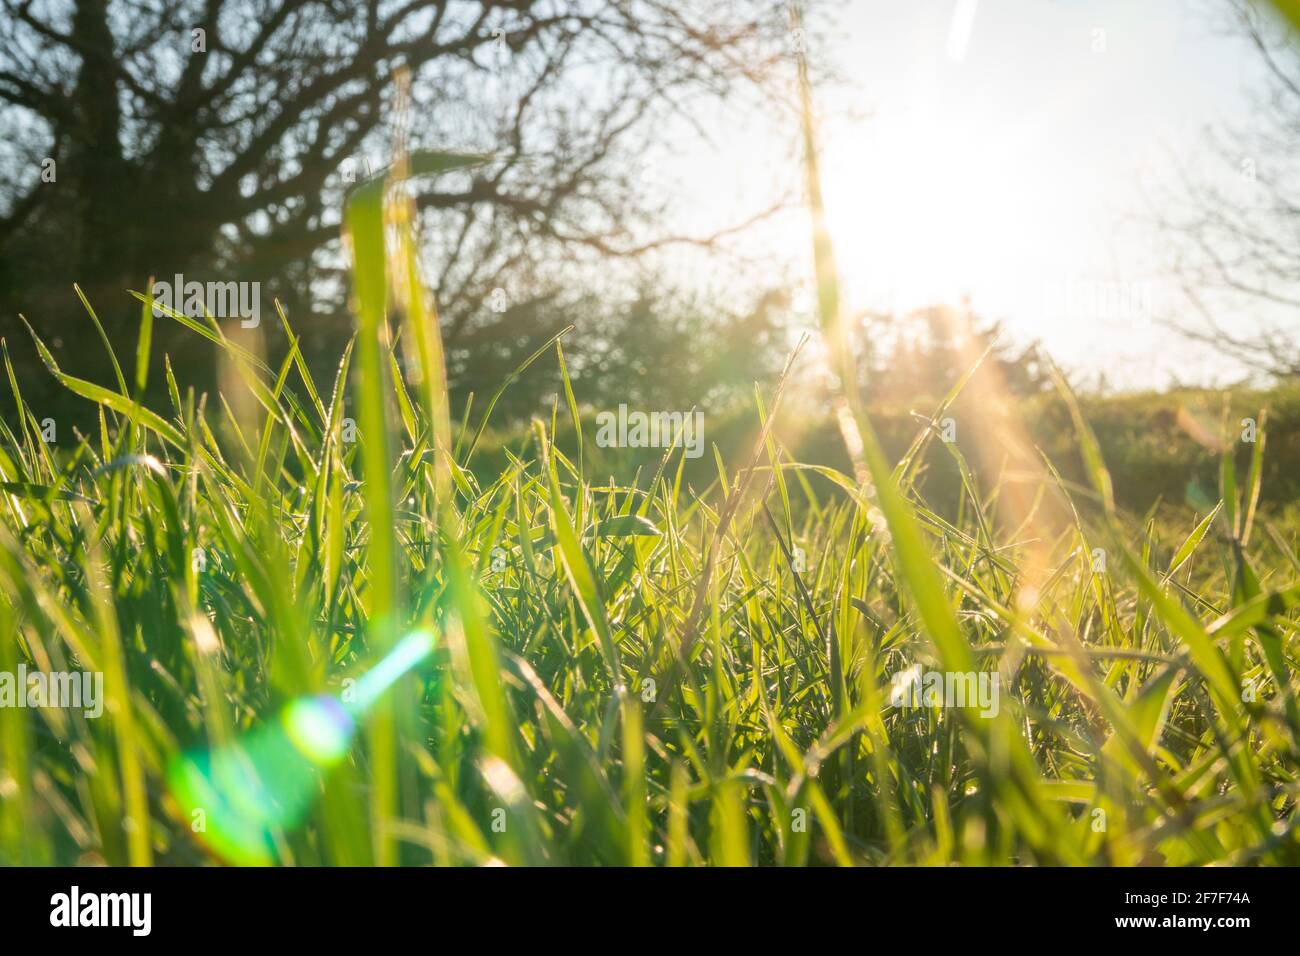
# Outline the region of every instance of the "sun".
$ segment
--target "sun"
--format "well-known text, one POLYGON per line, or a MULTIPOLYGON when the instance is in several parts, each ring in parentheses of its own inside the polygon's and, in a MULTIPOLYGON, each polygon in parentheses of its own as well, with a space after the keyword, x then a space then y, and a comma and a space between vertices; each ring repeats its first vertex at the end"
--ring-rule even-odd
POLYGON ((989 315, 1032 313, 1046 285, 1069 280, 1068 272, 1085 258, 1083 238, 1091 226, 1091 213, 1077 191, 1062 186, 1077 171, 1054 148, 1041 122, 977 97, 942 97, 922 87, 863 124, 830 131, 824 147, 824 173, 828 220, 849 302, 858 307, 900 312, 942 302, 954 303, 968 297, 977 311, 989 315))

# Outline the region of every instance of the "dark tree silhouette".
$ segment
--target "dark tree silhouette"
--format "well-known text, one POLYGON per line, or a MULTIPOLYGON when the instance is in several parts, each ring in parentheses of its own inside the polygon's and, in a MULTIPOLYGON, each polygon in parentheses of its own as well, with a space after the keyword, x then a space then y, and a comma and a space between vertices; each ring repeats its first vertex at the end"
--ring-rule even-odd
POLYGON ((337 344, 347 287, 339 241, 339 200, 349 181, 390 157, 395 136, 415 148, 475 149, 510 159, 425 184, 417 195, 447 338, 453 346, 477 323, 493 321, 492 295, 509 295, 511 308, 527 297, 553 294, 555 264, 632 256, 672 241, 709 243, 715 236, 663 236, 654 230, 655 203, 642 186, 643 156, 669 121, 687 126, 702 98, 755 104, 771 67, 780 59, 787 16, 783 0, 509 0, 505 2, 430 2, 426 0, 0 0, 0 152, 7 174, 0 182, 0 328, 15 348, 18 311, 64 348, 60 361, 89 361, 91 350, 70 348, 90 328, 70 286, 79 282, 115 339, 130 347, 139 307, 125 290, 143 290, 149 276, 261 282, 264 319, 273 294, 285 303, 307 347, 337 344), (407 107, 394 110, 394 75, 403 69, 410 78, 407 107))

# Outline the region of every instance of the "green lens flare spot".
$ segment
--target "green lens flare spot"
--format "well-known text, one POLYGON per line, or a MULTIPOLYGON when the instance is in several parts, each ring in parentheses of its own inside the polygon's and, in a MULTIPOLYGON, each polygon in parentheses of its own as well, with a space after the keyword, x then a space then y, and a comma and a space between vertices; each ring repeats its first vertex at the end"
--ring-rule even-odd
POLYGON ((283 722, 287 736, 302 754, 321 766, 336 764, 346 754, 356 727, 355 722, 344 706, 334 697, 323 695, 318 697, 295 700, 284 711, 283 722))

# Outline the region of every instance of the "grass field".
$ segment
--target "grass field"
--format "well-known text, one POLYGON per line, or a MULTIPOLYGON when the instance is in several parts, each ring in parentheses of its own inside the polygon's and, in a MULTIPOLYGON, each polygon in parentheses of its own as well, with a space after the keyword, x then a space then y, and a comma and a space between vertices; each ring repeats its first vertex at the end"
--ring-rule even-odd
MULTIPOLYGON (((935 514, 911 482, 931 428, 869 498, 848 474, 792 461, 770 434, 751 461, 718 462, 716 482, 696 495, 682 488, 680 452, 635 484, 608 486, 550 444, 554 422, 538 423, 521 457, 483 486, 472 476, 473 429, 460 428, 447 459, 418 397, 395 393, 401 411, 385 467, 368 467, 365 425, 351 444, 340 438, 348 355, 334 384, 314 383, 292 359, 273 370, 228 342, 222 347, 248 390, 213 409, 179 396, 167 414, 136 406, 129 386, 103 390, 65 381, 102 406, 102 435, 55 449, 41 441, 35 415, 4 435, 2 561, 0 668, 103 671, 107 716, 93 721, 72 710, 0 708, 3 760, 0 854, 6 862, 199 863, 221 849, 233 807, 184 807, 165 784, 168 764, 185 748, 232 744, 302 696, 341 692, 403 634, 423 627, 438 637, 433 657, 391 688, 346 759, 311 780, 321 798, 254 852, 225 847, 226 859, 307 863, 1070 863, 1295 863, 1297 720, 1293 660, 1297 560, 1286 535, 1262 527, 1254 509, 1262 456, 1240 477, 1225 454, 1224 497, 1199 524, 1144 523, 1061 485, 1045 491, 1080 511, 1047 545, 1048 567, 1030 603, 1021 588, 1035 547, 997 519, 998 488, 967 487, 956 523, 935 514), (965 709, 891 706, 890 677, 916 663, 952 671, 997 670, 1004 690, 996 719, 965 709)), ((1104 494, 1107 474, 1096 460, 1092 477, 1104 494)), ((366 360, 386 367, 391 355, 377 348, 366 360)), ((138 367, 149 364, 147 318, 138 367)))
MULTIPOLYGON (((863 443, 850 469, 796 460, 773 423, 785 395, 756 393, 741 454, 706 453, 708 483, 685 482, 680 449, 621 484, 588 467, 592 424, 570 389, 485 478, 474 464, 494 399, 454 422, 447 406, 441 349, 408 242, 387 250, 383 179, 358 189, 349 208, 359 329, 332 382, 313 380, 283 317, 290 353, 276 368, 217 326, 175 314, 222 357, 221 394, 195 397, 150 348, 154 311, 146 294, 134 359, 105 387, 49 370, 100 411, 99 434, 49 442, 10 370, 21 423, 0 435, 0 670, 102 672, 105 716, 90 719, 77 709, 0 707, 0 863, 571 864, 1295 864, 1300 715, 1293 672, 1300 568, 1290 531, 1271 526, 1257 506, 1267 467, 1265 419, 1250 436, 1222 435, 1218 487, 1203 506, 1157 520, 1125 509, 1084 411, 1058 379, 1066 446, 1083 469, 1075 482, 1021 435, 993 480, 971 461, 988 437, 945 439, 943 422, 979 377, 955 383, 900 457, 883 452, 868 411, 850 403, 840 424, 863 443), (916 667, 948 675, 997 674, 998 707, 900 705, 898 676, 916 667), (926 476, 937 456, 958 476, 952 500, 928 502, 926 476), (166 375, 172 407, 148 409, 138 400, 152 376, 166 375), (390 287, 404 307, 390 330, 390 287)), ((1008 405, 982 425, 1009 435, 1022 411, 1008 405)), ((563 363, 562 343, 552 341, 529 360, 563 363)), ((445 167, 448 158, 414 156, 412 173, 445 167)))

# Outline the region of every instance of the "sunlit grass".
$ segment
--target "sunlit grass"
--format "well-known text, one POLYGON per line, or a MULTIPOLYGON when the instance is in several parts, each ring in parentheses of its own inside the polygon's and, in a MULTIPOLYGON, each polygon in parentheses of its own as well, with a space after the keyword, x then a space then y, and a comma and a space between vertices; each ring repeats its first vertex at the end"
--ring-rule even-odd
MULTIPOLYGON (((556 444, 557 421, 590 428, 564 374, 564 400, 511 446, 506 467, 484 480, 470 466, 496 397, 476 421, 451 422, 436 326, 411 259, 386 247, 383 181, 356 193, 348 218, 357 277, 358 333, 329 389, 312 380, 287 317, 288 354, 279 368, 210 325, 173 314, 222 355, 226 394, 197 400, 163 363, 172 407, 148 410, 140 402, 151 361, 147 295, 133 383, 112 389, 49 370, 100 411, 99 434, 50 448, 10 371, 19 422, 0 433, 0 665, 105 671, 106 716, 0 707, 0 861, 544 864, 1298 863, 1295 815, 1300 728, 1293 674, 1299 566, 1282 536, 1258 533, 1263 433, 1244 476, 1225 452, 1218 507, 1185 527, 1136 521, 1116 506, 1110 477, 1085 417, 1062 380, 1092 488, 1070 489, 1045 460, 1039 488, 1069 519, 1031 534, 998 510, 1011 478, 983 487, 967 471, 960 502, 927 502, 918 476, 929 455, 962 455, 927 423, 902 461, 888 461, 860 404, 846 409, 862 440, 860 475, 792 459, 776 429, 781 394, 755 399, 752 453, 718 464, 711 486, 690 491, 677 449, 633 485, 589 475, 580 443, 556 444), (945 670, 997 669, 1004 689, 999 715, 890 703, 890 676, 916 663, 945 670), (364 693, 351 749, 310 707, 364 693), (421 375, 409 395, 387 306, 391 287, 405 285, 401 343, 413 347, 421 375), (432 656, 365 682, 409 633, 434 635, 432 656), (355 442, 343 437, 345 393, 359 411, 355 442)), ((560 361, 555 340, 527 361, 560 361)), ((941 421, 966 380, 932 414, 941 421)))

